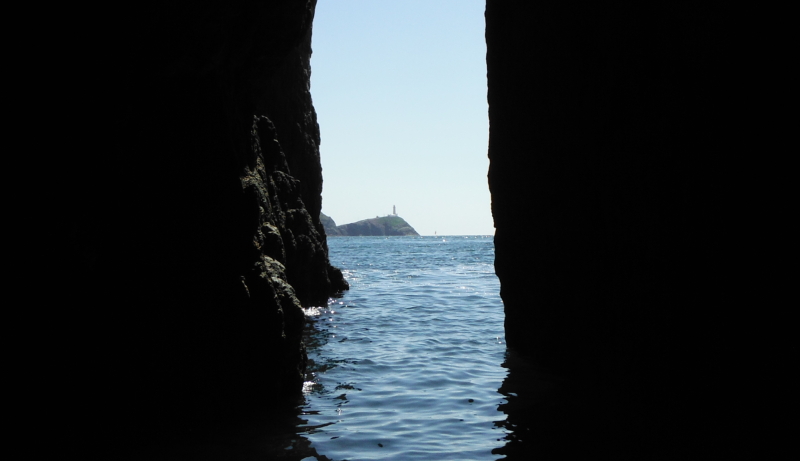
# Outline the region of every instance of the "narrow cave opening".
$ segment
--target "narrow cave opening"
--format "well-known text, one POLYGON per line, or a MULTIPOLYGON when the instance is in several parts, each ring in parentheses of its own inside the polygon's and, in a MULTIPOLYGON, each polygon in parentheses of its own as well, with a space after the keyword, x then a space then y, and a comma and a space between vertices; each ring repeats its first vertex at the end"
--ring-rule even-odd
POLYGON ((306 375, 302 430, 327 425, 305 436, 314 452, 332 459, 385 457, 408 459, 416 451, 431 459, 492 459, 492 450, 504 445, 499 423, 506 416, 497 408, 505 399, 498 391, 506 374, 503 306, 494 267, 494 232, 487 178, 488 120, 484 0, 442 0, 434 2, 318 2, 312 34, 311 90, 320 130, 320 154, 324 177, 322 210, 331 264, 342 269, 351 289, 327 305, 306 310, 309 365, 306 375), (424 435, 414 428, 426 426, 424 435))
POLYGON ((55 424, 75 431, 70 438, 102 453, 195 451, 207 458, 219 449, 237 452, 217 459, 252 459, 238 449, 244 436, 254 457, 264 458, 265 436, 289 426, 286 438, 267 443, 280 454, 269 459, 308 459, 300 449, 325 441, 321 459, 411 459, 403 449, 435 459, 490 459, 501 444, 529 460, 532 449, 640 454, 632 459, 685 458, 698 438, 716 455, 724 444, 735 453, 725 422, 740 407, 720 389, 732 389, 722 369, 735 370, 723 321, 742 288, 729 286, 742 251, 720 206, 732 203, 724 158, 738 147, 729 81, 728 24, 714 7, 555 7, 556 2, 486 2, 491 138, 492 217, 486 181, 487 87, 482 0, 378 2, 281 0, 200 2, 168 1, 156 8, 113 7, 103 22, 88 14, 68 22, 69 64, 72 92, 88 110, 57 118, 56 126, 71 132, 61 140, 54 197, 71 209, 65 226, 68 269, 56 274, 57 294, 67 294, 54 324, 67 338, 54 346, 73 375, 53 393, 65 406, 60 416, 81 415, 90 423, 55 424), (329 254, 354 286, 344 297, 328 301, 339 289, 318 220, 322 190, 326 211, 341 224, 378 215, 405 216, 422 237, 339 239, 329 254), (505 340, 561 372, 580 390, 517 372, 519 393, 502 380, 505 340), (322 129, 323 192, 316 116, 309 94, 311 24, 316 9, 313 93, 322 129), (534 400, 500 424, 497 391, 507 397, 534 400), (302 427, 293 423, 302 389, 321 406, 301 411, 302 427), (355 423, 359 404, 373 413, 358 431, 333 434, 355 423), (321 369, 355 371, 351 376, 312 376, 321 369), (311 316, 317 327, 304 346, 301 332, 311 316), (496 245, 505 313, 493 264, 496 245), (315 343, 331 348, 328 356, 314 355, 315 343), (237 430, 266 423, 247 437, 237 430), (559 391, 557 400, 539 392, 559 391))

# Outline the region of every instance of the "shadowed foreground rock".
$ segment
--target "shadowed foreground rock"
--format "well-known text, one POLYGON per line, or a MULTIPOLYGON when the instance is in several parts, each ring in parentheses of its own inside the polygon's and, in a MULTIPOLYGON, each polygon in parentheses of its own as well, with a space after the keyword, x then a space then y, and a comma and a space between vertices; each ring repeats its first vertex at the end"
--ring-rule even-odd
POLYGON ((638 4, 619 8, 600 4, 576 7, 558 2, 511 2, 488 0, 486 12, 487 67, 490 128, 490 185, 495 226, 496 263, 506 315, 506 337, 510 348, 547 376, 556 376, 547 385, 557 390, 540 393, 534 376, 525 387, 525 373, 513 369, 505 387, 528 399, 530 406, 508 418, 512 425, 532 428, 525 443, 510 443, 504 453, 522 455, 592 455, 645 459, 697 456, 697 445, 720 450, 714 438, 721 434, 719 415, 723 383, 717 378, 722 347, 720 321, 726 317, 723 276, 729 256, 721 243, 726 231, 720 223, 725 191, 721 158, 731 146, 722 65, 723 19, 710 6, 668 7, 638 4))
POLYGON ((150 440, 252 420, 267 420, 299 399, 305 361, 301 334, 304 322, 301 306, 324 305, 330 295, 348 288, 339 270, 329 265, 324 231, 319 221, 321 181, 318 128, 309 92, 311 26, 316 1, 273 2, 160 2, 157 7, 145 4, 111 11, 107 20, 85 25, 94 35, 89 48, 95 57, 86 69, 85 104, 93 104, 81 126, 94 128, 84 133, 84 152, 72 162, 69 203, 75 208, 67 224, 70 270, 68 294, 81 306, 77 342, 81 342, 82 394, 98 413, 91 419, 120 439, 150 440))

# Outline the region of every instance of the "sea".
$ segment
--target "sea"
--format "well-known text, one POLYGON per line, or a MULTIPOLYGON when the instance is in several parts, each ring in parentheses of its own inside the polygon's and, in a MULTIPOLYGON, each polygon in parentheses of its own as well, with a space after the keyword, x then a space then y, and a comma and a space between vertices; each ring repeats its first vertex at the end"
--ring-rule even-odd
POLYGON ((709 459, 694 454, 696 409, 681 401, 681 394, 666 385, 647 392, 641 382, 608 374, 574 379, 556 375, 529 362, 529 358, 507 347, 504 336, 504 310, 494 269, 493 236, 411 236, 405 237, 329 237, 330 261, 343 271, 352 288, 323 306, 305 308, 308 365, 301 396, 276 396, 275 411, 260 425, 226 430, 208 437, 202 435, 170 447, 145 447, 134 460, 327 461, 396 460, 523 461, 538 459, 709 459))
POLYGON ((284 442, 286 459, 310 460, 492 460, 502 457, 496 451, 507 443, 506 416, 500 409, 508 397, 499 391, 508 372, 505 366, 504 311, 494 267, 493 236, 407 236, 403 237, 333 237, 328 239, 330 262, 342 270, 351 287, 342 297, 330 299, 327 306, 306 308, 308 369, 296 426, 296 436, 284 442))

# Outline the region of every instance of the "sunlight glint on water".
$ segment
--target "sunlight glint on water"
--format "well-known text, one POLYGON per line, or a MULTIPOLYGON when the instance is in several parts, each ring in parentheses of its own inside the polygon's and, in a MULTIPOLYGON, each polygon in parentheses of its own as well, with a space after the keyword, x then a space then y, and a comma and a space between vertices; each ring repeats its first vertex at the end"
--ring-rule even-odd
POLYGON ((331 263, 342 268, 352 288, 340 299, 331 300, 329 306, 305 310, 314 325, 308 338, 309 372, 304 388, 306 398, 301 429, 317 453, 333 460, 488 460, 498 458, 490 450, 503 445, 504 430, 494 423, 506 418, 496 407, 505 400, 497 391, 508 371, 501 366, 505 352, 502 303, 499 296, 499 283, 494 273, 494 250, 492 237, 344 237, 328 239, 331 263))

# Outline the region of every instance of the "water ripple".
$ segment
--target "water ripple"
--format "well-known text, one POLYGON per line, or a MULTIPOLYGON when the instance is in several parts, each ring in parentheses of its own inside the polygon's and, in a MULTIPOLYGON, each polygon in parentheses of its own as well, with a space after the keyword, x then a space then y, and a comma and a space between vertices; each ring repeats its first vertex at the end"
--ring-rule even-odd
POLYGON ((501 366, 505 351, 502 303, 499 296, 499 284, 493 270, 494 251, 492 238, 409 238, 354 237, 329 239, 331 263, 341 267, 352 288, 342 298, 331 300, 328 306, 306 310, 307 319, 314 325, 309 331, 309 372, 304 388, 306 403, 300 428, 322 460, 481 460, 496 459, 491 450, 503 445, 505 432, 494 423, 506 418, 496 407, 506 401, 497 391, 507 373, 501 366))

